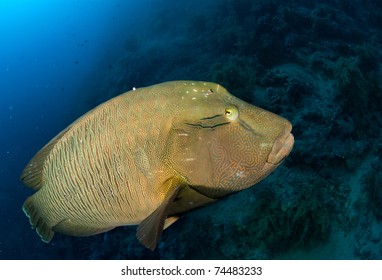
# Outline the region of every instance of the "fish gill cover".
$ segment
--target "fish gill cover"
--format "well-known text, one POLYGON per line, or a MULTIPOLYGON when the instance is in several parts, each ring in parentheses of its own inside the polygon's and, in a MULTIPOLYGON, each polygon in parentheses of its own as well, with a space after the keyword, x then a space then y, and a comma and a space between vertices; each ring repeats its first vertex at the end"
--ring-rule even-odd
POLYGON ((306 0, 288 1, 274 0, 270 1, 230 0, 208 1, 146 1, 37 1, 31 6, 24 1, 1 1, 2 45, 0 68, 1 126, 6 133, 1 136, 0 169, 2 180, 0 193, 2 221, 0 232, 0 259, 289 259, 382 259, 382 210, 381 81, 382 5, 380 1, 353 1, 327 0, 316 2, 306 0), (283 116, 292 122, 295 141, 294 151, 273 175, 254 187, 186 216, 166 230, 155 252, 148 251, 135 240, 136 227, 122 227, 104 234, 83 238, 56 235, 53 243, 43 244, 29 226, 20 209, 23 200, 31 193, 17 181, 22 168, 38 149, 73 120, 99 103, 130 89, 177 79, 206 80, 220 83, 232 93, 244 100, 283 116))

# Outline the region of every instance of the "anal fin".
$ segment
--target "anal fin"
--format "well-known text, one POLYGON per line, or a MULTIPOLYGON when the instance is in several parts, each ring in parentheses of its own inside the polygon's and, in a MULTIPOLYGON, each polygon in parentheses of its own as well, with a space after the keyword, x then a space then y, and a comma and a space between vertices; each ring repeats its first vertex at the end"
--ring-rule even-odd
POLYGON ((73 223, 70 219, 65 219, 60 222, 52 228, 55 232, 57 232, 69 235, 78 236, 88 236, 97 234, 105 232, 110 230, 114 228, 114 226, 96 227, 84 225, 77 224, 73 223))

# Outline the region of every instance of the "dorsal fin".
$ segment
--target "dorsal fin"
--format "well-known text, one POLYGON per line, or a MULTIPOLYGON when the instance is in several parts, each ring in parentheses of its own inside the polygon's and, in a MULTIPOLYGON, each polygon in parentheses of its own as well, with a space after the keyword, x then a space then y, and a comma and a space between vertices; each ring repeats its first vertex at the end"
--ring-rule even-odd
POLYGON ((40 189, 43 185, 43 168, 46 160, 48 156, 51 152, 54 147, 64 134, 69 130, 71 125, 61 132, 41 149, 29 162, 24 169, 19 179, 27 186, 31 188, 36 191, 40 189))

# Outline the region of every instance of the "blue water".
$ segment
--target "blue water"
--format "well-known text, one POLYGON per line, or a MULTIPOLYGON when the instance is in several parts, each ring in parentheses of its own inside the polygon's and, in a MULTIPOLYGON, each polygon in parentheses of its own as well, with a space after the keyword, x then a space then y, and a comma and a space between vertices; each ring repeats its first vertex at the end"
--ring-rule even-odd
POLYGON ((0 107, 0 118, 3 131, 1 138, 0 172, 2 179, 0 197, 2 222, 1 231, 0 258, 16 258, 33 256, 34 252, 28 252, 26 245, 30 242, 29 227, 20 211, 22 199, 30 193, 17 181, 24 164, 51 138, 76 118, 91 108, 92 91, 95 89, 94 80, 106 74, 109 66, 120 54, 126 36, 136 33, 134 26, 139 23, 144 16, 146 1, 76 1, 72 0, 38 1, 10 1, 0 0, 1 61, 0 66, 0 107))
POLYGON ((382 259, 382 193, 381 178, 382 76, 381 72, 382 6, 379 1, 283 1, 209 0, 202 1, 142 0, 24 0, 0 0, 0 178, 0 259, 123 259, 127 258, 196 259, 382 259), (18 180, 25 165, 41 147, 78 117, 100 103, 135 86, 144 86, 175 79, 209 80, 220 83, 240 98, 281 115, 291 120, 296 141, 294 150, 283 166, 259 185, 211 206, 190 214, 165 232, 156 252, 147 251, 135 239, 135 227, 120 228, 108 233, 86 238, 69 237, 57 234, 51 244, 42 243, 20 208, 25 198, 34 193, 18 180))

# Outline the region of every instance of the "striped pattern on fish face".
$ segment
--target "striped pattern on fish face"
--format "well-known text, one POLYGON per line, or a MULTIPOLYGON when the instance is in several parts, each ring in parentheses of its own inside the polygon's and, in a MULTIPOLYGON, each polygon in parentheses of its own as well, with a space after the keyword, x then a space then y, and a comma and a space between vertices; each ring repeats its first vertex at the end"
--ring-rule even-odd
POLYGON ((286 157, 292 149, 294 140, 291 133, 292 126, 289 121, 268 111, 247 103, 233 96, 224 88, 218 84, 201 82, 188 83, 184 88, 183 111, 178 117, 174 129, 171 133, 171 142, 168 160, 173 167, 186 177, 191 185, 195 186, 204 194, 210 197, 217 198, 252 186, 270 174, 286 157))

